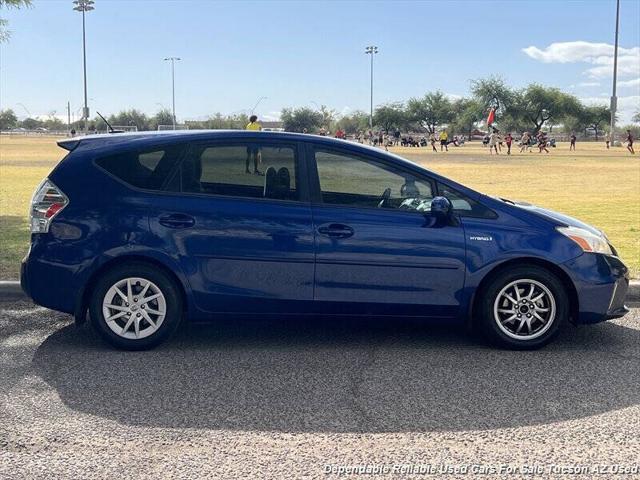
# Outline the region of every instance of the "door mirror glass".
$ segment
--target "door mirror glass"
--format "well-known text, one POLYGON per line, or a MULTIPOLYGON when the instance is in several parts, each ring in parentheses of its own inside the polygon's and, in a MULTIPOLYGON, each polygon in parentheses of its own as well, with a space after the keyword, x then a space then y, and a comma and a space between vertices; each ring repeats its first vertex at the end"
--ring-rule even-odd
POLYGON ((436 219, 441 221, 445 221, 449 220, 452 216, 453 212, 453 208, 451 203, 446 197, 438 196, 431 201, 431 213, 436 219))

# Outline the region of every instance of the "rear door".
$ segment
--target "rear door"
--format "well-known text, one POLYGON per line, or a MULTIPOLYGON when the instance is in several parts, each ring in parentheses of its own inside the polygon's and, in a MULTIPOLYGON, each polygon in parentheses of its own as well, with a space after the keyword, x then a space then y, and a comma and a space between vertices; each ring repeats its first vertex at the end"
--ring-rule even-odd
POLYGON ((457 315, 465 274, 465 242, 463 229, 459 222, 441 225, 430 214, 430 201, 436 194, 435 182, 393 162, 385 162, 379 158, 321 146, 310 146, 308 150, 312 181, 316 256, 315 299, 322 302, 343 302, 345 309, 384 313, 412 313, 442 317, 457 315))
POLYGON ((241 311, 278 312, 283 301, 304 303, 313 299, 313 279, 314 261, 313 232, 306 177, 295 142, 285 143, 245 139, 238 141, 213 141, 194 143, 190 148, 168 189, 177 193, 162 196, 151 216, 151 228, 162 238, 166 248, 175 254, 187 273, 196 304, 202 310, 212 312, 241 311))

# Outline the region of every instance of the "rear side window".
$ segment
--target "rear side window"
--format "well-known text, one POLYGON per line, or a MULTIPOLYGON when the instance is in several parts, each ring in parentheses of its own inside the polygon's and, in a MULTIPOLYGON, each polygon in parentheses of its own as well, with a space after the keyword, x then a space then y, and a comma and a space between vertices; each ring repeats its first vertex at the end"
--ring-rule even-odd
POLYGON ((144 151, 130 151, 100 158, 95 161, 97 165, 124 182, 134 187, 155 190, 161 190, 165 182, 184 152, 185 147, 181 145, 173 145, 144 151))
POLYGON ((179 188, 181 192, 251 198, 267 198, 283 200, 299 200, 297 184, 296 153, 294 146, 288 145, 262 144, 250 142, 236 144, 214 145, 194 145, 182 163, 179 174, 180 182, 179 188))

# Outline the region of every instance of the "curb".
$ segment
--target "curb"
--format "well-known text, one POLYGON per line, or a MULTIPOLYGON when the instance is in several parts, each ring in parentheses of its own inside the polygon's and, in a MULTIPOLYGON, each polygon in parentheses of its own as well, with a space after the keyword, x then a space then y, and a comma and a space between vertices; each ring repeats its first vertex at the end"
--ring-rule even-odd
POLYGON ((625 300, 625 302, 630 304, 633 303, 637 304, 640 303, 640 280, 631 280, 629 287, 625 300))
MULTIPOLYGON (((20 282, 16 281, 0 281, 0 301, 7 300, 26 300, 27 298, 20 286, 20 282)), ((631 280, 627 294, 625 299, 625 303, 630 304, 640 304, 640 280, 631 280)))
POLYGON ((26 295, 25 295, 20 286, 20 282, 16 281, 0 281, 0 300, 14 300, 27 299, 26 295))

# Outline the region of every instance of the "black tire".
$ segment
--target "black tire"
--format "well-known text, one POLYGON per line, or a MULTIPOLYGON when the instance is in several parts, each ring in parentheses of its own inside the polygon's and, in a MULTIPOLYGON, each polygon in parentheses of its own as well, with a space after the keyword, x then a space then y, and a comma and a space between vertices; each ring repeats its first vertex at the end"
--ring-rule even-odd
MULTIPOLYGON (((126 350, 145 350, 153 348, 169 338, 175 331, 183 318, 183 303, 181 291, 172 278, 161 269, 152 265, 139 262, 134 262, 115 266, 101 275, 95 283, 90 300, 89 308, 91 323, 103 339, 116 348, 126 350), (155 331, 142 338, 126 338, 118 334, 108 325, 103 312, 103 301, 113 285, 128 278, 139 278, 153 283, 151 288, 159 290, 164 297, 164 317, 155 331)), ((125 326, 123 320, 129 320, 123 317, 117 323, 121 328, 125 326)), ((148 327, 152 325, 141 319, 141 325, 148 327)), ((148 304, 150 308, 158 304, 152 301, 148 304)), ((140 289, 140 284, 131 288, 140 289)), ((130 326, 127 331, 133 334, 130 326)), ((138 310, 138 316, 144 312, 138 310)), ((157 319, 161 317, 153 317, 157 319)))
MULTIPOLYGON (((532 265, 515 267, 501 272, 492 279, 479 294, 479 323, 480 331, 488 341, 495 345, 509 349, 522 350, 537 349, 549 343, 557 334, 562 324, 568 321, 570 309, 569 300, 565 287, 556 275, 541 267, 532 265), (544 301, 555 306, 555 316, 545 323, 534 319, 535 325, 529 336, 524 330, 519 334, 510 330, 518 327, 523 319, 527 317, 527 311, 534 313, 525 306, 512 305, 512 301, 505 298, 501 293, 504 288, 517 281, 525 281, 522 285, 518 284, 515 288, 523 287, 521 293, 524 297, 525 291, 524 286, 530 287, 537 284, 544 286, 552 296, 546 295, 544 301), (500 314, 493 311, 501 306, 508 308, 512 308, 516 315, 521 315, 512 321, 504 323, 496 319, 500 314), (496 302, 499 295, 501 299, 496 307, 496 302), (513 338, 519 335, 524 338, 513 338), (526 283, 527 279, 533 282, 526 283), (539 328, 537 334, 535 328, 539 328), (508 335, 505 330, 510 331, 508 335)), ((544 291, 540 286, 532 298, 544 291)), ((504 318, 514 316, 510 313, 504 313, 504 318)), ((553 312, 553 307, 546 305, 549 312, 553 312)), ((505 293, 516 292, 512 289, 505 293)), ((509 295, 515 300, 515 295, 509 295)), ((541 315, 546 314, 535 312, 541 315)))

